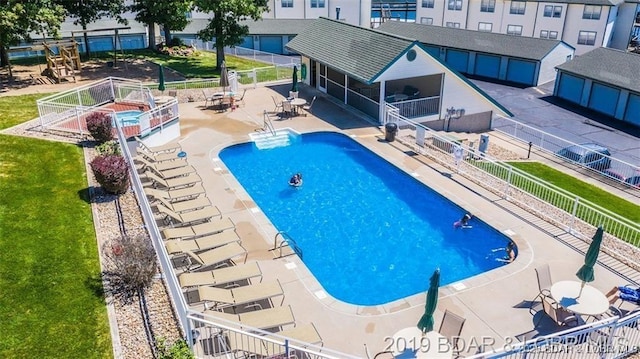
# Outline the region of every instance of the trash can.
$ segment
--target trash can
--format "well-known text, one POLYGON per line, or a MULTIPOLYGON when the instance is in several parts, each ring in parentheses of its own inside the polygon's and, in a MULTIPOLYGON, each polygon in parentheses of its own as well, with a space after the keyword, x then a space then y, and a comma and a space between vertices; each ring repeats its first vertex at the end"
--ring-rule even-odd
POLYGON ((395 123, 390 122, 385 125, 385 141, 389 142, 393 142, 398 131, 398 127, 396 123, 395 123))

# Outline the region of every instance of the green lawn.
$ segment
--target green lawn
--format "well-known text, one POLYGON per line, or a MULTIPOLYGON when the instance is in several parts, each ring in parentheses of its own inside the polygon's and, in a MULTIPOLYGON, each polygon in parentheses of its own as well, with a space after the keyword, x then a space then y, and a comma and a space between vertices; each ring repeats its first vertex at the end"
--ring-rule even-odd
POLYGON ((597 186, 588 183, 538 162, 509 162, 508 164, 567 191, 586 200, 596 204, 633 222, 640 223, 640 206, 621 198, 606 191, 597 186))
MULTIPOLYGON (((87 182, 82 149, 75 145, 4 135, 0 135, 0 194, 0 307, 0 358, 112 358, 111 340, 107 315, 99 278, 100 271, 95 233, 90 205, 87 201, 87 182)), ((0 129, 33 119, 37 114, 34 101, 40 95, 0 98, 0 129)))

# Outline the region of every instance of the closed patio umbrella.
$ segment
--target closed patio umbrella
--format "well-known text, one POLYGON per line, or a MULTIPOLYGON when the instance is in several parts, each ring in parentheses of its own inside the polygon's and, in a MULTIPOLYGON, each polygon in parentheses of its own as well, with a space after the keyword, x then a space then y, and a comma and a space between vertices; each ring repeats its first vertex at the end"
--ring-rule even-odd
POLYGON ((298 92, 298 73, 297 66, 294 65, 293 69, 292 82, 292 86, 291 91, 294 92, 298 92))
POLYGON ((425 307, 425 312, 419 321, 417 325, 420 330, 424 333, 432 331, 434 328, 434 321, 433 314, 435 310, 437 305, 440 275, 440 271, 438 267, 434 272, 430 279, 430 285, 427 294, 426 302, 425 307))
POLYGON ((604 231, 602 226, 599 226, 586 253, 584 265, 582 266, 576 274, 579 279, 583 281, 581 287, 578 297, 580 297, 583 288, 586 282, 590 282, 594 281, 594 266, 597 260, 601 245, 604 231))
POLYGON ((220 73, 220 85, 223 89, 223 92, 226 92, 226 86, 227 88, 230 84, 229 85, 228 72, 226 66, 226 62, 224 61, 223 61, 221 66, 220 73))
POLYGON ((159 68, 159 75, 158 90, 162 92, 164 92, 165 88, 165 84, 164 73, 163 65, 160 65, 159 68))

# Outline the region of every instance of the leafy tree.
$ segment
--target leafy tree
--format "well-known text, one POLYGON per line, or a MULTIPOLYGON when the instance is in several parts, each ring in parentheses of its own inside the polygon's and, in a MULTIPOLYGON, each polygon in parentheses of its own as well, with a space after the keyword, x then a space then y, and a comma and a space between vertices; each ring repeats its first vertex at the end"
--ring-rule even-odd
POLYGON ((31 42, 30 33, 46 34, 50 37, 58 38, 60 25, 64 20, 65 13, 64 9, 57 1, 51 0, 2 0, 0 3, 0 67, 9 66, 9 76, 12 77, 8 53, 8 47, 19 45, 21 41, 31 42))
MULTIPOLYGON (((74 25, 81 25, 83 30, 87 30, 87 25, 96 21, 104 17, 111 17, 116 18, 118 22, 124 25, 128 24, 127 20, 122 18, 121 15, 125 10, 124 0, 57 0, 67 11, 69 16, 74 17, 74 25)), ((86 31, 83 35, 84 39, 86 55, 90 57, 90 52, 88 38, 86 31)))
POLYGON ((200 10, 206 12, 213 13, 213 17, 205 29, 199 31, 198 37, 204 41, 208 41, 215 37, 215 42, 217 59, 216 68, 220 69, 224 58, 224 46, 235 46, 243 43, 243 38, 249 34, 247 25, 242 25, 237 22, 248 19, 258 20, 265 11, 268 11, 267 0, 194 0, 196 7, 200 10))
POLYGON ((187 13, 193 9, 193 0, 137 0, 128 8, 131 12, 136 13, 135 19, 140 22, 147 24, 149 31, 149 48, 155 49, 155 32, 154 25, 158 24, 163 27, 165 40, 168 45, 171 39, 171 31, 179 31, 184 29, 190 21, 187 18, 187 13))

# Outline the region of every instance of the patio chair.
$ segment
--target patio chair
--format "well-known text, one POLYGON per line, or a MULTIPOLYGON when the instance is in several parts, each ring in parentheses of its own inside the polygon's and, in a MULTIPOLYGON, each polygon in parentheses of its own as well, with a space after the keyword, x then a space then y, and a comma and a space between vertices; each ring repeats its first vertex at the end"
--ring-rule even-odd
POLYGON ((234 263, 233 258, 244 256, 244 261, 246 261, 247 251, 238 242, 234 242, 212 249, 199 253, 188 251, 182 252, 186 255, 181 262, 173 262, 179 265, 186 268, 187 271, 201 270, 213 267, 214 268, 225 265, 227 261, 234 263))
MULTIPOLYGON (((550 296, 546 296, 542 298, 542 308, 544 312, 551 318, 556 325, 561 326, 576 326, 580 324, 580 319, 570 312, 565 309, 555 300, 550 296)), ((541 316, 534 324, 535 328, 539 325, 543 316, 541 316)))
POLYGON ((197 171, 192 165, 186 165, 188 166, 183 166, 171 169, 159 170, 154 167, 147 167, 147 171, 151 171, 165 180, 188 175, 197 171))
POLYGON ((210 101, 212 105, 216 99, 217 101, 217 99, 213 94, 208 91, 208 89, 203 89, 202 92, 204 96, 205 100, 205 105, 203 106, 207 107, 209 103, 210 101))
POLYGON ((308 113, 311 113, 311 110, 314 103, 317 97, 318 96, 314 96, 311 101, 308 105, 305 105, 301 108, 306 111, 305 116, 306 117, 308 113))
POLYGON ((241 102, 244 106, 244 99, 247 89, 244 89, 241 96, 235 95, 234 97, 234 101, 236 105, 239 105, 241 102))
POLYGON ((282 108, 282 100, 278 101, 275 96, 271 96, 275 106, 274 111, 275 113, 279 113, 282 108))
POLYGON ((223 232, 193 239, 179 240, 168 240, 164 242, 167 252, 171 255, 183 253, 187 251, 196 252, 201 252, 223 246, 227 244, 242 241, 235 231, 225 231, 223 232))
POLYGON ((135 140, 142 149, 147 152, 152 153, 170 152, 181 151, 181 145, 174 143, 168 143, 163 145, 157 146, 148 146, 137 136, 135 136, 135 140))
MULTIPOLYGON (((265 282, 227 289, 208 286, 199 286, 197 290, 197 302, 204 302, 205 309, 210 310, 218 310, 218 309, 231 306, 248 305, 246 308, 254 306, 256 302, 263 300, 271 300, 272 298, 282 296, 281 306, 284 301, 284 292, 279 280, 265 282)), ((256 306, 262 309, 258 304, 256 306)))
POLYGON ((543 299, 551 295, 550 290, 553 283, 550 271, 550 267, 547 263, 535 268, 535 269, 539 291, 538 295, 532 300, 530 305, 529 310, 531 314, 535 314, 538 310, 536 310, 536 306, 538 302, 542 303, 543 299))
POLYGON ((283 101, 282 104, 282 113, 281 117, 283 117, 290 118, 293 114, 293 107, 290 101, 283 101))
POLYGON ((192 186, 176 189, 168 190, 149 188, 147 187, 143 188, 144 192, 149 196, 151 196, 157 199, 162 198, 172 203, 185 200, 197 198, 206 192, 204 188, 201 184, 196 184, 192 186))
POLYGON ((137 164, 136 166, 138 170, 144 170, 148 168, 152 168, 156 171, 163 171, 188 166, 188 162, 183 158, 178 158, 174 160, 168 161, 158 162, 154 162, 149 160, 143 156, 137 156, 133 158, 137 164))
POLYGON ((161 196, 156 197, 152 195, 153 197, 153 203, 157 202, 177 213, 187 212, 196 210, 201 209, 205 207, 212 206, 210 200, 205 196, 203 196, 178 202, 173 202, 161 196))
POLYGON ((167 161, 173 161, 179 160, 183 159, 176 154, 178 153, 172 152, 149 152, 141 148, 137 152, 139 156, 143 156, 148 160, 157 163, 167 161))
POLYGON ((210 206, 195 210, 181 213, 177 213, 161 204, 155 204, 158 211, 163 217, 164 223, 171 225, 192 225, 199 222, 207 222, 216 217, 221 217, 221 211, 215 206, 210 206))
POLYGON ((200 237, 207 235, 210 235, 218 233, 231 229, 235 229, 235 226, 229 217, 219 219, 215 219, 211 221, 187 227, 169 228, 162 230, 162 234, 165 240, 176 239, 184 239, 200 237))
POLYGON ((264 330, 274 328, 279 328, 288 325, 295 324, 295 319, 291 307, 288 305, 284 306, 264 309, 237 314, 215 311, 206 311, 205 314, 220 319, 239 324, 246 329, 260 329, 264 330))
POLYGON ((442 335, 447 338, 452 347, 452 351, 457 358, 459 352, 457 347, 458 341, 466 319, 446 309, 438 332, 442 335))
POLYGON ((178 275, 178 280, 182 288, 187 288, 205 285, 216 286, 220 286, 240 281, 247 280, 259 277, 262 278, 262 272, 259 266, 258 262, 249 262, 249 263, 232 266, 224 267, 212 270, 200 272, 185 272, 178 275))
POLYGON ((188 187, 202 182, 201 177, 196 173, 190 173, 189 175, 178 177, 166 179, 162 178, 154 173, 150 171, 146 171, 145 176, 150 182, 152 187, 157 188, 157 186, 161 186, 167 189, 174 189, 182 187, 188 187))

